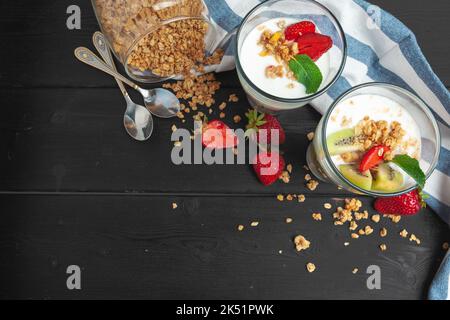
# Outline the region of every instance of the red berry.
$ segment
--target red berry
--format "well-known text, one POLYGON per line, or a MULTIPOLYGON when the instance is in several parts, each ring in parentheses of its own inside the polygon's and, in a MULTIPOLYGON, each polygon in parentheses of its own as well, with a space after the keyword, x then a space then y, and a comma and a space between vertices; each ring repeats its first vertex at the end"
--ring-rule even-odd
POLYGON ((265 152, 260 152, 253 160, 253 168, 258 178, 263 184, 267 186, 272 184, 277 181, 283 170, 285 166, 285 162, 283 157, 277 153, 265 152))
POLYGON ((298 45, 299 54, 305 54, 309 56, 313 61, 316 61, 325 53, 332 47, 333 43, 332 39, 328 36, 317 33, 311 33, 300 36, 296 41, 298 45))
POLYGON ((271 115, 259 113, 255 110, 250 110, 246 115, 248 119, 248 125, 246 126, 247 130, 254 130, 256 134, 256 139, 258 143, 266 145, 271 144, 278 145, 284 143, 286 138, 285 132, 277 118, 271 115), (275 129, 278 133, 278 141, 272 141, 272 134, 275 129))
POLYGON ((390 148, 386 146, 380 145, 379 146, 375 146, 368 150, 364 155, 360 163, 360 164, 359 168, 360 172, 364 172, 376 166, 382 162, 384 158, 384 154, 389 151, 390 151, 390 148))
POLYGON ((202 137, 202 143, 204 147, 214 149, 221 149, 235 147, 239 142, 237 137, 233 131, 225 124, 219 120, 213 120, 203 126, 202 137))
POLYGON ((412 191, 399 196, 391 197, 382 197, 375 200, 374 206, 377 211, 383 214, 404 215, 413 215, 417 213, 421 208, 425 206, 425 202, 423 201, 421 196, 417 190, 412 191))
POLYGON ((295 40, 300 36, 309 33, 314 33, 316 29, 316 27, 313 22, 307 21, 302 21, 295 24, 288 26, 285 31, 285 37, 287 41, 295 40))

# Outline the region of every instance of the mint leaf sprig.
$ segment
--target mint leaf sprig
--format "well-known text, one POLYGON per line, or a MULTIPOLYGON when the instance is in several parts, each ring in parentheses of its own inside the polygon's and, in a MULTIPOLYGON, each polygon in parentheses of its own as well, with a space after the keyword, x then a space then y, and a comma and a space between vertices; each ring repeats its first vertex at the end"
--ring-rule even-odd
POLYGON ((294 56, 288 63, 290 69, 294 74, 298 82, 302 83, 306 88, 306 94, 312 94, 317 92, 323 80, 323 76, 319 68, 311 58, 304 54, 294 56))
POLYGON ((405 154, 397 155, 390 161, 400 167, 403 171, 416 181, 420 189, 424 188, 426 180, 425 174, 420 167, 418 160, 413 158, 405 154))

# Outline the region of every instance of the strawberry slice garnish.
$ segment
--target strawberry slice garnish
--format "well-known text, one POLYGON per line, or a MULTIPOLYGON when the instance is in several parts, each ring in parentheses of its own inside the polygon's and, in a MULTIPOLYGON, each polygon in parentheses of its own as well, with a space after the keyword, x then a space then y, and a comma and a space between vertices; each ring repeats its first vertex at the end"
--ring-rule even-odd
POLYGON ((284 143, 286 138, 285 132, 277 118, 269 114, 259 113, 255 110, 249 110, 246 114, 248 121, 248 125, 246 126, 247 132, 253 131, 252 138, 256 138, 256 142, 264 145, 273 144, 279 145, 284 143), (277 129, 278 133, 279 141, 272 141, 272 132, 277 129))
POLYGON ((325 53, 332 47, 333 43, 331 37, 317 33, 309 33, 301 36, 296 39, 297 45, 298 43, 299 54, 305 54, 309 56, 313 61, 316 61, 325 53))
POLYGON ((222 149, 234 147, 238 145, 238 139, 235 133, 225 124, 219 120, 214 120, 210 122, 203 125, 202 136, 202 143, 204 147, 214 149, 222 149))
POLYGON ((379 145, 373 147, 366 152, 361 160, 359 168, 360 172, 364 172, 374 167, 383 162, 384 157, 385 153, 389 152, 390 150, 391 149, 387 146, 379 145))
POLYGON ((302 21, 297 23, 296 23, 287 27, 285 31, 285 39, 289 41, 294 40, 295 40, 300 36, 309 33, 314 33, 316 29, 316 27, 313 22, 307 21, 302 21))
POLYGON ((417 189, 412 191, 398 196, 391 197, 387 197, 377 198, 375 201, 374 206, 377 211, 382 214, 405 215, 413 215, 420 211, 420 209, 426 206, 426 204, 423 199, 423 195, 417 189))
POLYGON ((277 153, 273 152, 260 152, 255 158, 253 161, 253 168, 259 180, 266 186, 270 185, 277 181, 283 170, 285 166, 285 162, 283 157, 277 153))

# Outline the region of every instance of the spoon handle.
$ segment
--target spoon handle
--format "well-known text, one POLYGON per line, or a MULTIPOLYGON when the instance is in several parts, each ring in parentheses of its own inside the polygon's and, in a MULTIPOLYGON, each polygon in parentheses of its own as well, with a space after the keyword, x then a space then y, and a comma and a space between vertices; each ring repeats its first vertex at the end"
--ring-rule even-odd
POLYGON ((133 88, 137 90, 140 88, 135 84, 117 72, 112 70, 108 65, 101 61, 101 59, 88 49, 83 47, 80 47, 74 50, 75 57, 84 63, 102 71, 120 80, 128 85, 133 88))
MULTIPOLYGON (((110 50, 108 46, 105 38, 103 34, 102 33, 98 31, 94 33, 93 38, 93 43, 97 50, 100 54, 103 59, 106 63, 106 64, 110 66, 112 70, 117 72, 117 68, 116 67, 110 50)), ((126 97, 128 96, 126 89, 121 81, 116 78, 117 83, 123 95, 126 97)))

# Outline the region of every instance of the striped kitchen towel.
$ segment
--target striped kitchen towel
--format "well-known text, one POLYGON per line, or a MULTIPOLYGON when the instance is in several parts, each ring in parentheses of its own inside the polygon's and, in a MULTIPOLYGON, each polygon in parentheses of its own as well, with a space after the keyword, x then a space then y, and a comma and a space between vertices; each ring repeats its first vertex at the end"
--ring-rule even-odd
MULTIPOLYGON (((317 0, 331 10, 340 22, 345 32, 348 46, 348 57, 345 69, 340 79, 325 94, 313 101, 312 105, 321 113, 325 112, 335 98, 348 89, 361 83, 377 81, 395 84, 415 92, 428 104, 437 119, 442 136, 441 153, 439 162, 435 171, 427 181, 425 192, 431 196, 427 201, 443 220, 450 224, 450 175, 449 169, 450 155, 450 96, 449 92, 432 70, 417 43, 415 36, 406 26, 393 16, 377 7, 363 0, 317 0)), ((264 1, 260 0, 205 0, 211 16, 219 34, 218 41, 224 38, 238 26, 246 14, 254 7, 264 1)), ((430 298, 448 298, 450 264, 448 255, 447 262, 443 264, 430 292, 430 298)), ((221 64, 216 67, 217 72, 229 70, 234 68, 234 52, 233 37, 226 49, 226 53, 221 64)))

